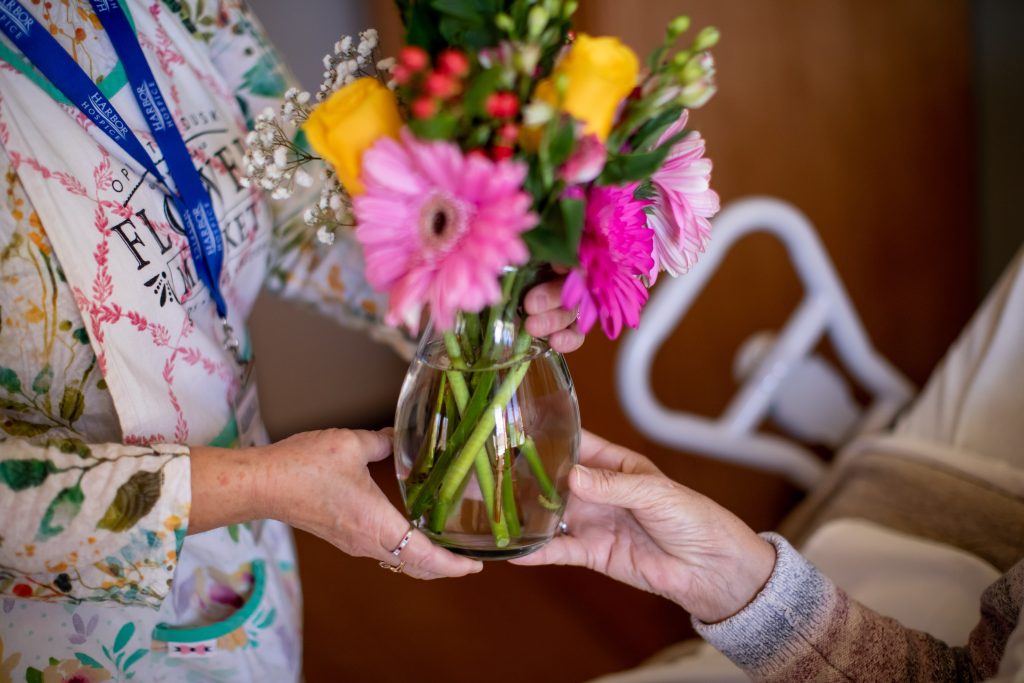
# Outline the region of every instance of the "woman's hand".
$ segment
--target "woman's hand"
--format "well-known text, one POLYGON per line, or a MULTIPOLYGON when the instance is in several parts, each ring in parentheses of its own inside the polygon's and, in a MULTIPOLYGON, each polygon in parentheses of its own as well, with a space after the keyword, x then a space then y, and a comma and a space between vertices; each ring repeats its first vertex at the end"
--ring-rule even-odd
POLYGON ((524 307, 528 317, 525 323, 526 331, 534 337, 546 337, 551 347, 561 353, 569 353, 583 346, 584 336, 576 326, 577 312, 563 308, 561 301, 561 290, 565 282, 565 276, 561 275, 555 279, 540 284, 532 288, 525 296, 524 307))
POLYGON ((513 561, 521 565, 564 564, 585 566, 632 586, 670 598, 703 622, 718 622, 746 607, 766 583, 775 565, 774 549, 734 515, 707 498, 667 478, 648 458, 584 432, 580 462, 570 475, 571 494, 565 518, 569 534, 557 537, 538 552, 513 561))
MULTIPOLYGON (((392 553, 410 527, 408 520, 392 506, 370 475, 366 464, 389 456, 392 448, 391 430, 371 431, 337 429, 303 433, 265 447, 237 450, 198 448, 192 450, 193 507, 190 522, 190 533, 254 519, 273 518, 318 536, 350 555, 398 564, 392 553)), ((420 579, 460 576, 481 571, 482 563, 452 554, 432 544, 422 533, 416 532, 401 553, 405 573, 420 579)))

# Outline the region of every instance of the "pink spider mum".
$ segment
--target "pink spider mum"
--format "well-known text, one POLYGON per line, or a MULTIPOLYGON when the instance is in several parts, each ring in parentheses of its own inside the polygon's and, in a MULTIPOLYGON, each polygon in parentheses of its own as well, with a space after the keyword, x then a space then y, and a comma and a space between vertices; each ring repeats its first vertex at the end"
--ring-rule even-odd
POLYGON ((562 292, 562 305, 569 309, 578 307, 580 331, 586 333, 599 318, 606 335, 613 340, 620 334, 623 324, 633 327, 638 326, 640 312, 648 297, 648 292, 641 279, 653 269, 653 232, 646 227, 647 217, 644 210, 651 202, 634 198, 635 184, 622 187, 593 187, 588 191, 585 224, 579 251, 580 265, 569 273, 562 292))
MULTIPOLYGON (((710 188, 711 160, 704 157, 705 142, 695 130, 674 145, 663 165, 652 177, 656 195, 648 223, 655 236, 654 256, 656 263, 649 276, 654 279, 660 269, 674 276, 684 273, 695 264, 710 237, 711 225, 708 219, 715 215, 720 207, 719 196, 710 188)), ((685 110, 680 118, 660 137, 659 145, 685 128, 689 114, 685 110)))
POLYGON ((521 189, 528 168, 519 161, 492 161, 481 155, 464 155, 456 145, 448 142, 420 140, 404 129, 399 142, 385 137, 363 155, 362 178, 366 192, 355 198, 356 236, 364 248, 367 280, 377 289, 389 294, 388 324, 417 328, 424 305, 429 305, 435 325, 442 330, 452 330, 458 311, 475 312, 502 299, 498 278, 504 267, 524 264, 530 255, 520 235, 538 222, 531 210, 531 197, 521 189))

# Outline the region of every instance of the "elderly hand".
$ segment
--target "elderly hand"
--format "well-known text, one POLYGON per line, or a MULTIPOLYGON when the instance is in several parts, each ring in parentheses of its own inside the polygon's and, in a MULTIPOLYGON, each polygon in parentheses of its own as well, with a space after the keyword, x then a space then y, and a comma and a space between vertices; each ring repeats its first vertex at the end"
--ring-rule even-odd
POLYGON ((774 546, 759 537, 737 517, 709 499, 669 479, 646 457, 585 432, 581 449, 581 463, 570 475, 571 496, 565 518, 570 533, 557 537, 536 553, 513 561, 519 565, 562 564, 585 566, 622 582, 673 600, 699 619, 711 623, 728 618, 746 606, 765 585, 775 565, 774 546))
MULTIPOLYGON (((192 532, 255 519, 272 518, 317 535, 348 554, 398 564, 391 553, 411 527, 404 515, 394 508, 370 476, 367 463, 383 459, 392 453, 392 430, 372 431, 337 429, 303 433, 265 447, 233 450, 204 448, 192 448, 193 508, 189 526, 192 532)), ((399 556, 406 574, 423 579, 460 576, 481 571, 482 563, 455 555, 433 544, 417 530, 399 556)))
POLYGON ((524 307, 528 317, 525 322, 526 331, 534 337, 546 337, 550 346, 560 353, 569 353, 576 350, 582 346, 584 339, 576 324, 577 312, 563 308, 561 302, 561 290, 565 282, 564 276, 539 284, 528 291, 524 300, 524 307))

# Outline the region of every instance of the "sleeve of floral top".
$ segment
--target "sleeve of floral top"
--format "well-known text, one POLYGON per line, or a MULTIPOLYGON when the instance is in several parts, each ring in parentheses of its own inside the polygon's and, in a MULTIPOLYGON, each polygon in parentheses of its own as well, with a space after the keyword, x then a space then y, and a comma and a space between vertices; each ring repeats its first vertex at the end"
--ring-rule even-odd
POLYGON ((185 446, 135 446, 106 442, 120 439, 116 416, 79 313, 39 220, 4 150, 0 145, 0 452, 0 596, 49 600, 108 601, 156 607, 167 594, 186 527, 191 492, 188 450, 185 446))
MULTIPOLYGON (((362 252, 351 230, 338 229, 332 244, 325 244, 318 239, 316 230, 305 224, 303 215, 319 198, 318 188, 311 188, 283 202, 273 202, 274 222, 273 259, 267 285, 276 295, 310 304, 323 313, 348 326, 366 330, 372 337, 390 344, 406 356, 411 356, 412 346, 408 336, 383 325, 380 314, 386 306, 386 299, 371 288, 364 276, 362 252)), ((212 59, 236 97, 251 129, 253 118, 268 107, 278 110, 286 90, 298 84, 270 42, 258 20, 240 0, 222 0, 216 18, 218 29, 208 34, 212 59)), ((325 53, 332 46, 324 45, 325 53)))

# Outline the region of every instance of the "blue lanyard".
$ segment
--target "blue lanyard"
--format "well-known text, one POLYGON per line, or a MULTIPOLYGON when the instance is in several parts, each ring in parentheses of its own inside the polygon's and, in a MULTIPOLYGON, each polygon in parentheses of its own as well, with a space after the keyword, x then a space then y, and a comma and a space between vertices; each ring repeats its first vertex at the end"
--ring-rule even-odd
POLYGON ((90 0, 91 5, 106 30, 116 52, 123 64, 134 96, 163 155, 177 191, 172 191, 142 144, 111 103, 43 25, 31 15, 18 0, 0 0, 0 29, 59 91, 113 141, 150 173, 167 189, 179 210, 198 277, 210 291, 226 332, 226 306, 219 285, 224 257, 222 238, 210 196, 172 117, 147 61, 118 0, 90 0))

